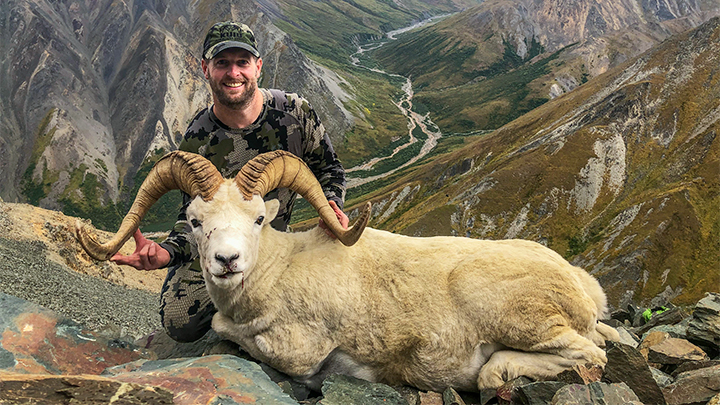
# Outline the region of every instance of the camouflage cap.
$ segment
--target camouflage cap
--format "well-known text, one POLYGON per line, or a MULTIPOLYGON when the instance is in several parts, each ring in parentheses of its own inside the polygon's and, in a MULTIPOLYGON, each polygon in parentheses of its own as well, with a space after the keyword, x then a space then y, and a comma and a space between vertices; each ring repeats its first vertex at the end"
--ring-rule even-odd
POLYGON ((241 48, 247 50, 256 57, 260 55, 257 49, 257 44, 253 33, 247 25, 228 21, 214 24, 210 29, 205 38, 203 50, 203 58, 207 60, 214 58, 217 54, 226 49, 233 48, 241 48))

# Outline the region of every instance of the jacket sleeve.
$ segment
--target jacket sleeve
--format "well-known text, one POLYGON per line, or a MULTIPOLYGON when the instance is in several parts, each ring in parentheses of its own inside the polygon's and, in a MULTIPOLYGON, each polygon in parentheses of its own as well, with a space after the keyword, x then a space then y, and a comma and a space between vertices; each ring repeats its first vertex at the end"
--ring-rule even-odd
POLYGON ((315 175, 322 187, 326 198, 336 202, 338 206, 342 209, 344 204, 346 189, 346 182, 344 169, 334 150, 330 140, 325 130, 316 113, 304 98, 301 104, 304 131, 303 146, 303 159, 315 175))
POLYGON ((180 211, 176 222, 167 239, 159 245, 170 253, 170 261, 167 267, 175 266, 182 263, 186 263, 194 260, 197 256, 197 246, 190 225, 187 221, 186 210, 192 200, 188 194, 182 192, 183 198, 183 205, 180 211))

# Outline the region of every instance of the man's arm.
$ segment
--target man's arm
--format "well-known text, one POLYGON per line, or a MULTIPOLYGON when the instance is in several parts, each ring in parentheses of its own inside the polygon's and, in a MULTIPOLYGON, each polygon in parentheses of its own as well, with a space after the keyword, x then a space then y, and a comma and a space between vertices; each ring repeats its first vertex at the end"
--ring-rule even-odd
POLYGON ((136 248, 133 254, 127 256, 120 254, 113 255, 109 260, 121 265, 128 265, 140 270, 152 270, 166 267, 170 260, 170 254, 158 244, 145 238, 138 228, 133 235, 136 244, 136 248))
POLYGON ((181 209, 176 223, 166 240, 159 244, 145 238, 138 228, 133 236, 136 243, 136 249, 134 253, 127 256, 119 254, 114 255, 110 260, 121 265, 128 265, 140 270, 152 270, 171 266, 192 260, 196 251, 194 244, 194 239, 187 237, 190 231, 190 227, 186 220, 186 209, 190 202, 189 195, 183 193, 183 199, 184 203, 181 209))
POLYGON ((191 227, 187 220, 186 213, 187 208, 192 200, 188 194, 182 192, 183 198, 183 205, 180 211, 176 222, 168 236, 159 246, 168 252, 170 259, 167 266, 174 266, 181 263, 185 263, 193 260, 196 255, 197 249, 194 238, 191 233, 191 227))

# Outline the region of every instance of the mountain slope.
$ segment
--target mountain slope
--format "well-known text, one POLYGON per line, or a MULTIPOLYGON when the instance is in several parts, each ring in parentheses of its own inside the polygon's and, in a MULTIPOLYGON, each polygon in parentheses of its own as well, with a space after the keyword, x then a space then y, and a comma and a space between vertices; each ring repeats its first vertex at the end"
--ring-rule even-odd
POLYGON ((606 2, 583 0, 569 3, 562 0, 534 1, 490 0, 411 35, 406 35, 378 50, 374 55, 386 67, 403 75, 411 75, 418 92, 417 102, 426 105, 436 123, 446 131, 466 131, 470 129, 494 129, 528 111, 538 104, 567 91, 650 48, 670 36, 697 26, 711 17, 720 14, 720 4, 712 1, 681 0, 636 2, 632 1, 606 2), (471 96, 502 91, 509 94, 488 100, 476 100, 471 96), (520 70, 515 77, 508 70, 520 70), (544 66, 532 67, 539 63, 544 66))
POLYGON ((717 138, 720 127, 720 18, 714 18, 691 32, 674 37, 639 57, 611 70, 571 92, 540 107, 455 153, 427 162, 372 198, 376 204, 373 221, 376 226, 413 235, 449 234, 496 239, 517 237, 539 241, 558 251, 599 278, 615 306, 630 294, 639 303, 660 295, 678 297, 678 302, 692 302, 708 291, 717 291, 720 283, 720 149, 717 138))
POLYGON ((80 1, 54 2, 43 0, 11 0, 0 3, 0 50, 5 56, 0 62, 0 169, 4 175, 0 180, 0 196, 8 201, 26 201, 46 208, 61 209, 74 215, 93 218, 98 226, 111 228, 125 207, 115 208, 116 204, 123 204, 139 181, 137 174, 161 152, 175 149, 187 124, 198 111, 210 103, 210 95, 198 61, 204 34, 210 25, 219 20, 234 19, 247 22, 255 31, 265 59, 262 85, 296 91, 312 101, 334 140, 340 142, 355 118, 343 105, 345 94, 337 83, 343 80, 309 60, 286 34, 275 27, 251 0, 189 3, 185 0, 129 1, 105 0, 89 3, 80 1))

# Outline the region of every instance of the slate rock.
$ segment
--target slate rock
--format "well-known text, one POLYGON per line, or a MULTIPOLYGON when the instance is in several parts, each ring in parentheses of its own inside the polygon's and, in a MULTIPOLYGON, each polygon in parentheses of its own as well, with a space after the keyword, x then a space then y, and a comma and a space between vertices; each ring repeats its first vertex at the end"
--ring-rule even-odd
POLYGON ((344 375, 332 374, 326 378, 323 383, 322 390, 323 398, 317 403, 320 405, 346 405, 350 404, 357 405, 408 405, 407 401, 396 391, 388 385, 378 383, 374 383, 344 375))
POLYGON ((657 405, 665 405, 665 400, 662 392, 659 388, 645 359, 638 350, 630 346, 615 342, 608 342, 607 351, 608 362, 605 367, 603 381, 613 383, 625 383, 636 394, 640 401, 646 404, 657 405))
POLYGON ((420 405, 420 391, 416 388, 408 386, 393 386, 394 389, 406 400, 409 405, 420 405))
POLYGON ((197 358, 171 359, 148 361, 142 360, 107 369, 103 376, 127 383, 145 384, 164 388, 174 394, 174 403, 179 405, 212 404, 220 405, 251 404, 279 404, 286 405, 298 404, 264 373, 258 364, 230 355, 211 355, 197 358))
POLYGON ((615 320, 623 324, 627 323, 632 324, 633 318, 635 311, 631 313, 629 310, 621 308, 612 312, 610 315, 610 319, 615 320))
POLYGON ((708 353, 712 356, 717 356, 720 345, 720 294, 716 293, 708 293, 708 295, 697 303, 695 307, 687 330, 688 340, 699 345, 713 349, 714 353, 708 353))
POLYGON ((117 339, 112 339, 95 332, 87 330, 71 320, 62 317, 54 312, 24 300, 0 292, 0 365, 0 369, 19 373, 36 374, 100 374, 105 368, 142 359, 155 359, 154 353, 140 348, 129 342, 117 339))
POLYGON ((664 388, 663 393, 667 401, 668 405, 689 405, 700 404, 704 405, 720 392, 720 365, 685 372, 678 375, 674 383, 664 388))
POLYGON ((110 404, 136 405, 145 404, 161 405, 168 404, 173 404, 173 393, 164 389, 141 384, 130 384, 103 377, 92 375, 79 375, 75 376, 57 375, 36 375, 13 373, 0 373, 0 404, 91 404, 95 405, 110 404))
POLYGON ((681 364, 670 374, 674 377, 684 372, 720 365, 720 360, 705 360, 701 361, 691 361, 685 362, 681 364))
POLYGON ((665 340, 671 337, 667 332, 656 331, 652 331, 644 335, 644 339, 640 343, 637 348, 646 360, 648 360, 649 350, 650 347, 659 344, 665 340))
POLYGON ((663 388, 669 385, 674 382, 674 378, 670 375, 656 368, 652 367, 650 369, 655 380, 659 388, 663 388))
POLYGON ((482 390, 481 390, 479 394, 480 401, 480 405, 486 405, 490 403, 496 403, 497 401, 497 389, 487 388, 482 390))
POLYGON ((443 404, 446 405, 466 405, 465 402, 458 392, 453 389, 452 387, 448 387, 442 394, 443 404))
POLYGON ((613 384, 607 384, 599 382, 595 382, 587 385, 573 384, 560 388, 553 398, 551 404, 556 405, 644 405, 633 392, 625 383, 613 384))
POLYGON ((677 365, 687 361, 700 361, 708 359, 705 352, 697 346, 684 339, 673 338, 671 337, 655 345, 649 346, 648 361, 651 363, 658 363, 666 365, 677 365))
POLYGON ((574 365, 572 369, 566 370, 557 375, 556 380, 568 384, 588 384, 592 382, 599 382, 603 374, 603 368, 598 365, 574 365))
POLYGON ((528 377, 521 376, 517 378, 510 381, 505 382, 502 386, 498 387, 496 391, 496 395, 499 404, 511 404, 514 393, 518 387, 526 385, 532 382, 528 377))
POLYGON ((443 405, 443 399, 442 394, 437 392, 431 391, 424 392, 420 391, 419 394, 420 401, 420 405, 443 405))
MULTIPOLYGON (((312 391, 307 386, 296 381, 290 376, 275 369, 264 363, 259 363, 260 367, 268 376, 272 381, 280 385, 281 389, 297 401, 303 401, 308 399, 312 395, 312 391)), ((248 357, 246 360, 256 362, 256 361, 248 357)))
POLYGON ((662 325, 656 326, 651 329, 642 336, 641 340, 645 339, 648 333, 655 332, 655 331, 667 333, 670 337, 676 338, 687 339, 687 331, 689 322, 689 318, 685 318, 684 320, 677 324, 672 324, 662 325))
POLYGON ((539 382, 534 382, 518 387, 517 388, 513 397, 513 404, 526 405, 545 405, 551 402, 552 399, 559 389, 567 385, 565 383, 557 381, 543 381, 539 382))
POLYGON ((616 328, 620 336, 620 342, 627 345, 637 348, 640 342, 640 338, 627 328, 621 326, 616 328))

